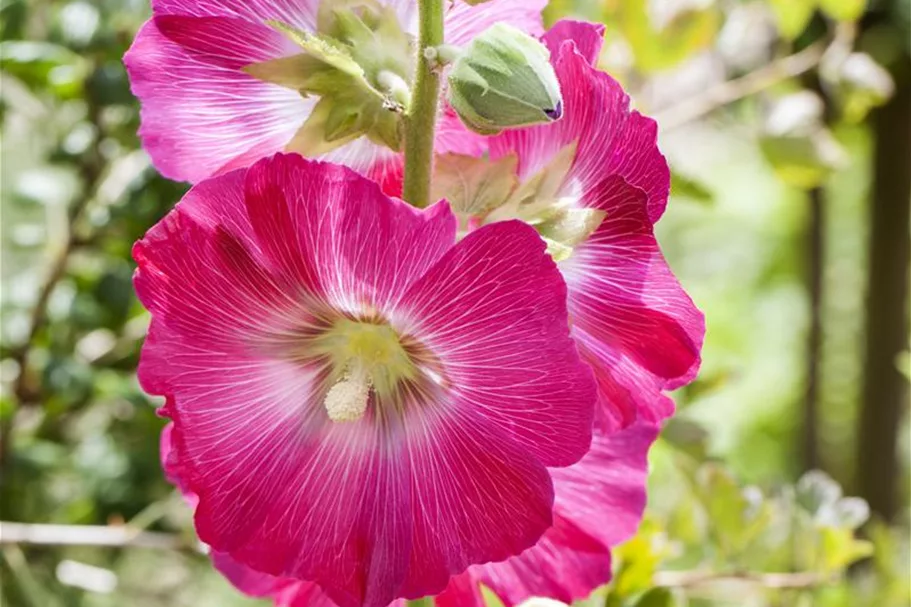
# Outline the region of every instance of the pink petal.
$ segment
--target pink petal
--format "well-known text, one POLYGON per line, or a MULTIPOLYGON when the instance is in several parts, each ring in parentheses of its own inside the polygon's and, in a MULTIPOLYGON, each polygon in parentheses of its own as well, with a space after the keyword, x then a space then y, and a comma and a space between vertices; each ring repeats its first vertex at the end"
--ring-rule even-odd
MULTIPOLYGON (((238 589, 249 596, 258 597, 272 597, 291 585, 296 585, 293 581, 281 579, 252 569, 236 561, 228 554, 214 551, 211 556, 215 568, 238 589)), ((311 583, 308 585, 317 586, 311 583)))
POLYGON ((152 0, 152 7, 155 15, 180 15, 200 17, 234 17, 257 23, 261 23, 267 20, 275 20, 292 26, 299 29, 312 30, 316 28, 316 16, 321 0, 152 0))
MULTIPOLYGON (((435 598, 437 607, 485 607, 479 584, 491 588, 510 607, 536 596, 549 597, 569 603, 589 596, 593 590, 608 582, 611 576, 610 548, 631 537, 638 526, 646 503, 647 453, 657 436, 658 428, 640 423, 610 436, 596 431, 590 452, 578 463, 570 467, 551 470, 556 492, 554 524, 534 547, 503 562, 473 566, 464 573, 451 579, 445 590, 435 598)), ((278 580, 249 570, 222 555, 215 555, 215 562, 220 571, 241 590, 252 596, 272 595, 279 607, 313 605, 335 607, 334 603, 312 583, 278 580)))
POLYGON ((493 223, 469 234, 403 297, 402 310, 409 318, 400 324, 403 332, 415 335, 430 346, 445 364, 449 382, 467 402, 484 403, 485 415, 549 466, 563 466, 576 462, 588 449, 592 420, 589 407, 595 392, 589 368, 579 363, 578 355, 566 328, 565 292, 562 279, 536 232, 520 221, 493 223))
POLYGON ((551 470, 556 492, 554 525, 534 547, 504 562, 474 566, 451 582, 446 591, 437 597, 437 607, 483 606, 479 583, 489 587, 510 607, 536 596, 552 598, 568 603, 587 597, 597 588, 611 580, 610 548, 631 537, 640 523, 646 500, 647 452, 659 433, 656 427, 645 424, 638 424, 621 432, 608 435, 596 431, 589 453, 578 463, 570 467, 551 470))
POLYGON ((548 164, 555 154, 571 143, 578 143, 576 157, 570 177, 584 189, 594 186, 607 175, 619 175, 648 194, 649 216, 652 222, 657 221, 666 206, 670 180, 667 163, 658 149, 656 140, 657 128, 654 121, 630 110, 628 97, 617 82, 591 65, 601 33, 600 26, 561 22, 544 36, 544 40, 553 51, 552 59, 562 90, 564 105, 563 118, 555 123, 528 128, 506 131, 490 141, 491 157, 496 158, 512 153, 518 154, 520 177, 527 177, 548 164), (572 40, 561 38, 567 35, 579 36, 583 46, 580 52, 572 40))
POLYGON ((250 164, 259 158, 282 149, 301 126, 314 102, 302 98, 297 92, 257 80, 236 68, 245 57, 255 60, 277 54, 280 34, 262 26, 229 19, 197 21, 178 17, 172 17, 161 21, 173 37, 192 42, 198 49, 181 46, 162 32, 157 20, 151 20, 144 25, 124 58, 133 92, 142 102, 140 136, 157 169, 169 178, 196 182, 206 177, 250 164), (211 32, 220 29, 229 33, 224 53, 213 58, 211 32), (207 23, 204 31, 197 33, 192 28, 199 23, 207 23), (261 35, 261 44, 252 44, 251 39, 261 35))
POLYGON ((605 28, 604 24, 563 19, 554 24, 541 39, 547 46, 551 53, 553 58, 558 57, 563 50, 564 43, 571 42, 573 49, 591 65, 596 65, 603 45, 603 39, 605 28))
POLYGON ((388 313, 411 283, 423 275, 455 242, 456 220, 444 202, 422 212, 402 203, 391 203, 376 185, 341 166, 308 161, 297 155, 278 155, 270 162, 260 162, 249 170, 246 181, 246 203, 252 229, 260 246, 277 272, 292 277, 294 282, 322 295, 332 307, 344 310, 367 306, 388 313))
MULTIPOLYGON (((302 98, 297 92, 253 78, 240 70, 246 65, 296 53, 299 49, 285 36, 264 23, 274 19, 306 31, 314 31, 319 3, 315 0, 156 0, 153 4, 154 18, 144 25, 124 58, 134 94, 142 101, 140 137, 155 166, 165 177, 192 182, 253 164, 258 159, 283 150, 309 115, 316 100, 302 98)), ((474 7, 458 3, 447 12, 446 28, 451 43, 464 43, 497 20, 506 20, 535 34, 541 31, 540 11, 546 2, 535 0, 529 3, 501 2, 474 7)), ((321 159, 345 165, 378 181, 390 195, 398 195, 401 191, 402 157, 362 137, 325 155, 321 159)), ((438 152, 480 153, 484 142, 462 126, 456 117, 443 113, 438 138, 438 152)), ((414 0, 390 0, 405 28, 416 31, 416 5, 414 0)))
MULTIPOLYGON (((647 214, 646 192, 627 184, 620 176, 611 176, 585 195, 584 205, 606 211, 607 217, 592 236, 576 248, 572 256, 560 265, 569 289, 569 307, 574 335, 587 361, 594 364, 603 384, 606 373, 639 398, 641 387, 653 386, 659 389, 672 389, 689 382, 698 370, 705 320, 680 286, 663 258, 647 214)), ((666 408, 667 401, 653 399, 653 390, 641 392, 639 412, 645 419, 655 422, 666 417, 673 411, 666 408)), ((602 386, 602 393, 611 406, 624 408, 624 401, 612 402, 602 386)))
POLYGON ((541 13, 548 4, 548 0, 497 0, 472 6, 468 3, 459 1, 449 3, 445 16, 446 44, 467 45, 476 36, 497 22, 506 22, 515 27, 532 35, 540 35, 543 31, 543 23, 541 13))
POLYGON ((573 333, 582 354, 595 371, 602 403, 599 421, 608 431, 626 426, 639 417, 655 422, 673 413, 673 402, 661 392, 689 383, 697 371, 704 330, 704 319, 668 269, 654 236, 652 225, 660 216, 666 204, 669 187, 669 169, 657 146, 655 122, 629 110, 629 98, 612 78, 591 66, 600 51, 602 28, 587 23, 561 21, 544 36, 564 92, 564 118, 553 124, 508 131, 491 140, 491 157, 517 154, 519 176, 525 179, 548 165, 557 153, 570 145, 576 145, 576 155, 564 187, 564 195, 575 198, 576 205, 604 209, 608 215, 602 226, 561 265, 568 287, 573 333))
POLYGON ((533 545, 551 523, 552 486, 544 464, 570 464, 587 450, 595 388, 569 337, 561 278, 533 229, 513 221, 474 233, 453 247, 455 220, 444 203, 422 212, 382 195, 376 185, 344 168, 281 155, 197 185, 135 248, 137 293, 153 318, 137 374, 146 391, 166 396, 165 414, 174 420, 167 473, 199 499, 195 522, 201 540, 245 566, 272 576, 317 582, 339 606, 382 606, 399 597, 418 597, 442 591, 451 576, 476 563, 504 559, 533 545), (322 369, 280 353, 321 314, 358 314, 368 310, 387 314, 400 335, 410 334, 425 344, 440 361, 442 373, 427 393, 403 395, 401 414, 381 417, 372 412, 354 424, 330 423, 321 402, 322 369))
POLYGON ((551 470, 555 486, 555 511, 570 520, 580 529, 606 546, 616 546, 633 536, 639 525, 646 503, 646 485, 648 470, 648 451, 657 438, 660 428, 647 423, 638 422, 624 430, 612 433, 594 432, 590 450, 581 461, 570 467, 551 470))

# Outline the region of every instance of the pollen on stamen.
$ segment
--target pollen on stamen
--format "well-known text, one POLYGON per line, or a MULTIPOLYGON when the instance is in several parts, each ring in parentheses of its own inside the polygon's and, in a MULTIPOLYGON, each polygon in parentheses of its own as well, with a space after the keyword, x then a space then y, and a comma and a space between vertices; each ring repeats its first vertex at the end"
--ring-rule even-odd
POLYGON ((369 378, 362 374, 352 373, 336 383, 327 393, 324 400, 324 405, 330 419, 335 422, 354 422, 362 418, 367 408, 371 386, 369 378))

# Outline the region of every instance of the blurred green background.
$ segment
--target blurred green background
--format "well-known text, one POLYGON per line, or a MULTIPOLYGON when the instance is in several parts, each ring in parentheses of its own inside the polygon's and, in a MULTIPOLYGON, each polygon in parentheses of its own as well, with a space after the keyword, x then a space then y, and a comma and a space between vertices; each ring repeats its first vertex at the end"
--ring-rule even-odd
MULTIPOLYGON (((674 172, 672 199, 658 233, 671 265, 708 319, 703 370, 697 382, 676 394, 680 411, 654 451, 649 512, 640 534, 617 551, 614 582, 585 603, 592 606, 801 606, 886 607, 911 605, 909 574, 908 276, 911 163, 911 3, 892 0, 554 0, 545 15, 550 22, 566 14, 604 22, 608 26, 602 66, 625 84, 637 107, 660 120, 662 145, 674 172)), ((149 11, 147 0, 0 1, 0 118, 2 122, 2 337, 0 595, 9 607, 236 606, 259 604, 238 594, 212 570, 193 537, 190 514, 162 477, 158 462, 159 404, 142 393, 133 374, 148 318, 132 294, 130 246, 179 199, 186 187, 158 177, 137 144, 138 110, 120 60, 149 11), (64 525, 49 529, 8 523, 64 525)))

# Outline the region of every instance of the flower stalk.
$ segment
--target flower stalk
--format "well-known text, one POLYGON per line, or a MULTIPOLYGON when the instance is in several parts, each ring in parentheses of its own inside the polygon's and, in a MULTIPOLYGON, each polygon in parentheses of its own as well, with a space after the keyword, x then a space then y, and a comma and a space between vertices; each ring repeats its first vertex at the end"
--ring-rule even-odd
POLYGON ((417 54, 418 62, 411 97, 411 103, 406 120, 405 147, 405 169, 403 189, 403 198, 413 206, 424 207, 429 204, 433 159, 433 148, 440 89, 440 75, 425 49, 437 47, 443 43, 443 0, 419 0, 419 36, 417 54))

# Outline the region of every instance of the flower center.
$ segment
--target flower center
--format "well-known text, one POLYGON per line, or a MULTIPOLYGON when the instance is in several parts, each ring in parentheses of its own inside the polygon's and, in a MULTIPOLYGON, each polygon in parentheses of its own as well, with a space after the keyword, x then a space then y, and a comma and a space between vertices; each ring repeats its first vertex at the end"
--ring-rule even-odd
POLYGON ((356 421, 363 418, 373 393, 379 401, 395 403, 401 382, 414 380, 419 372, 396 333, 388 324, 346 319, 339 319, 313 343, 316 350, 329 360, 329 382, 331 386, 324 398, 324 405, 330 418, 337 422, 356 421))

